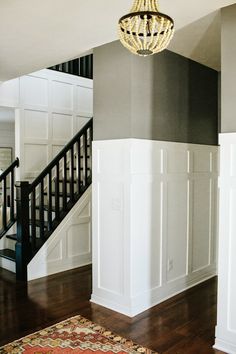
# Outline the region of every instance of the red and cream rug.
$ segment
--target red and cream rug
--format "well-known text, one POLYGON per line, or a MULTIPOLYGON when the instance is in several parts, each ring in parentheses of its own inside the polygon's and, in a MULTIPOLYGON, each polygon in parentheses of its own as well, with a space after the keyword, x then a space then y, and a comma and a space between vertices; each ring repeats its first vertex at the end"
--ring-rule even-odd
POLYGON ((91 354, 104 354, 122 354, 124 353, 133 354, 137 353, 142 354, 153 354, 155 352, 136 344, 131 341, 114 334, 100 326, 80 316, 76 316, 40 331, 8 344, 0 348, 0 353, 4 354, 8 353, 15 354, 25 353, 30 354, 68 354, 72 353, 91 354))

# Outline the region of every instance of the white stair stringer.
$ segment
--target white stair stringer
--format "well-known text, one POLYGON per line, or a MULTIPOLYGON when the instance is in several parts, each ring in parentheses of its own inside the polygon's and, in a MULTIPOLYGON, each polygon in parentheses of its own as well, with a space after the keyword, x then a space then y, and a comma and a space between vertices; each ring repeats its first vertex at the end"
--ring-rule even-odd
MULTIPOLYGON (((15 241, 7 238, 6 236, 11 234, 15 234, 16 232, 16 225, 15 223, 2 239, 0 239, 0 249, 8 249, 15 250, 15 241)), ((14 273, 16 272, 16 264, 14 261, 0 257, 0 268, 2 268, 14 273)))
POLYGON ((0 258, 0 268, 2 268, 14 273, 16 272, 16 263, 13 261, 8 259, 2 258, 0 258))
POLYGON ((62 221, 57 228, 37 253, 28 266, 28 280, 37 279, 46 276, 65 271, 90 264, 92 263, 91 234, 91 185, 84 194, 62 221))

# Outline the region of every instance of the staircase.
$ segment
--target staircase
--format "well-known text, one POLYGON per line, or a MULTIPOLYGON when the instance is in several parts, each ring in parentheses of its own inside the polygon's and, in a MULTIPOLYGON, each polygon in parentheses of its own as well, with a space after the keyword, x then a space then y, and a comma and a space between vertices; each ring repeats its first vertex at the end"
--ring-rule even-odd
POLYGON ((26 181, 16 182, 14 190, 14 171, 19 165, 18 159, 0 177, 0 183, 3 179, 3 193, 4 197, 3 206, 3 227, 0 233, 0 238, 4 236, 9 240, 15 242, 15 250, 9 249, 4 249, 0 250, 0 256, 16 263, 16 276, 17 280, 27 280, 27 266, 28 264, 73 207, 82 196, 91 184, 92 180, 92 150, 93 124, 92 118, 60 152, 31 184, 26 181), (7 207, 6 178, 10 173, 11 179, 11 184, 9 204, 10 206, 10 218, 7 222, 7 207), (15 222, 17 231, 15 234, 6 234, 15 222), (16 193, 16 215, 15 212, 14 193, 16 193))

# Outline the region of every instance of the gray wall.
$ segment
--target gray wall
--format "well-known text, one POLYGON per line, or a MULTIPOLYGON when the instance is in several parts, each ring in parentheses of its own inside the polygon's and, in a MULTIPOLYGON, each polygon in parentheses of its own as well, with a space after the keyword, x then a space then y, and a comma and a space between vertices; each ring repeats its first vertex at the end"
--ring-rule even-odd
POLYGON ((218 120, 218 76, 217 72, 171 52, 166 51, 154 56, 143 58, 130 54, 118 41, 94 49, 94 134, 95 140, 117 139, 130 137, 134 138, 208 144, 217 144, 218 120))
POLYGON ((221 45, 222 49, 221 60, 222 60, 221 67, 221 98, 221 132, 225 133, 228 132, 236 132, 236 64, 235 60, 236 56, 236 48, 235 44, 236 30, 236 5, 232 5, 221 10, 222 33, 221 38, 221 45))

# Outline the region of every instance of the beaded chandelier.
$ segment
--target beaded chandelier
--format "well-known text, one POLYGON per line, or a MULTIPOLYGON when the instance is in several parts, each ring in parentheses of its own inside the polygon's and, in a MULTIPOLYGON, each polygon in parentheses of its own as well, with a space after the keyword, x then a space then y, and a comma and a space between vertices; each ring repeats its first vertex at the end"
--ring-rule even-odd
POLYGON ((142 56, 148 56, 162 51, 167 48, 174 34, 174 22, 172 18, 165 14, 159 13, 158 0, 134 0, 134 3, 129 14, 122 17, 119 21, 119 37, 122 44, 133 53, 142 56))

